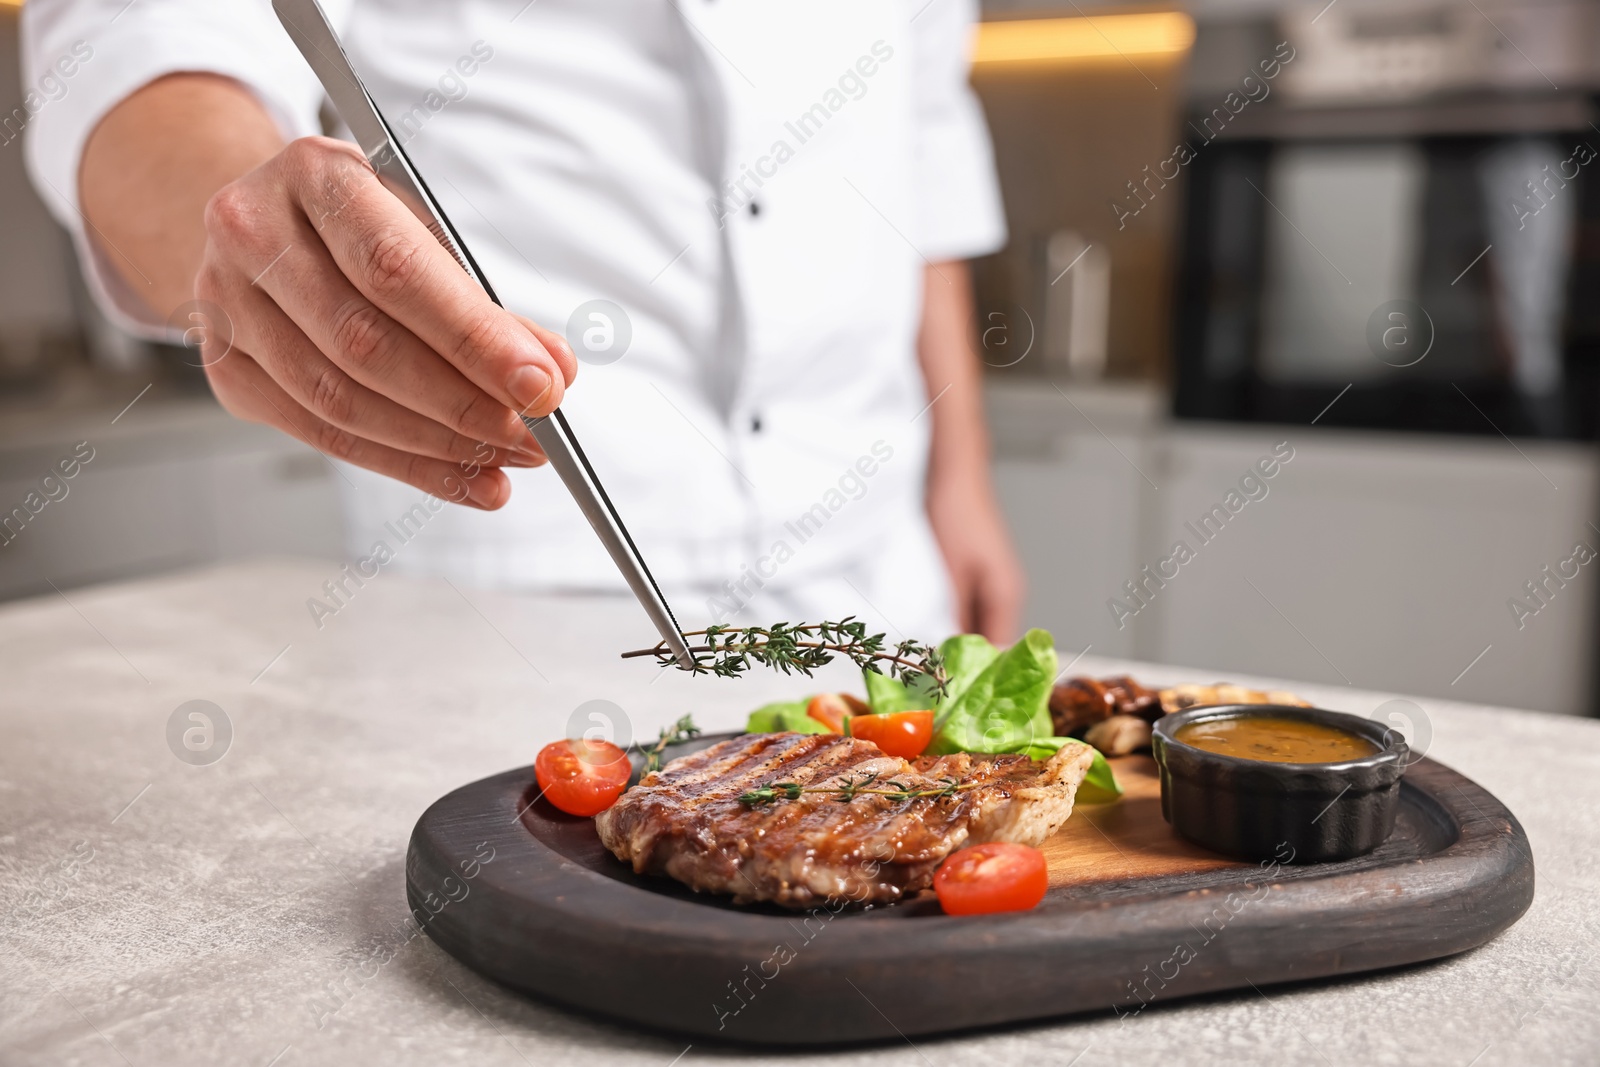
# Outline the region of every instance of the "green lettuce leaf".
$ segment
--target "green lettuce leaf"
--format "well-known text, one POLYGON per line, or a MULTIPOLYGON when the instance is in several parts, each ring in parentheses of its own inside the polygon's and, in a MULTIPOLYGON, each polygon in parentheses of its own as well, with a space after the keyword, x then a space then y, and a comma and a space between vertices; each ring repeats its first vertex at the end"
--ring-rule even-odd
POLYGON ((906 686, 898 680, 883 674, 864 670, 863 675, 867 696, 867 701, 873 713, 888 713, 914 709, 912 697, 906 686))
POLYGON ((935 707, 939 707, 956 701, 983 672, 1000 656, 1000 652, 982 635, 972 634, 961 634, 950 637, 940 645, 939 653, 945 669, 947 681, 943 698, 935 707))
MULTIPOLYGON (((988 754, 1021 753, 1042 761, 1051 757, 1065 744, 1085 744, 1079 740, 1054 736, 1048 701, 1057 671, 1057 656, 1049 633, 1035 629, 1002 653, 980 635, 956 635, 939 647, 948 679, 943 700, 937 699, 926 676, 909 686, 886 675, 863 671, 868 702, 875 714, 930 708, 936 710, 935 735, 927 753, 937 755, 963 751, 988 754)), ((827 728, 805 715, 806 701, 771 703, 751 713, 746 731, 824 733, 827 728)), ((1105 757, 1098 750, 1076 797, 1081 803, 1109 803, 1123 794, 1105 757)))
POLYGON ((1117 781, 1105 756, 1096 749, 1093 762, 1075 796, 1077 802, 1093 804, 1108 803, 1116 800, 1123 795, 1123 789, 1117 781))
MULTIPOLYGON (((1093 804, 1111 802, 1123 795, 1123 790, 1115 778, 1111 767, 1103 754, 1095 749, 1093 761, 1076 795, 1076 802, 1093 804)), ((1049 737, 1023 742, 1005 751, 1025 754, 1036 760, 1046 760, 1054 756, 1063 745, 1072 744, 1084 745, 1088 743, 1073 738, 1049 737)))
POLYGON ((936 693, 932 678, 920 675, 909 687, 897 679, 868 670, 863 671, 868 703, 874 713, 889 713, 907 710, 937 709, 959 696, 1000 653, 982 635, 964 634, 950 637, 938 649, 945 668, 947 681, 943 697, 936 693))
POLYGON ((824 724, 810 717, 805 713, 809 699, 796 702, 776 702, 767 704, 750 713, 746 727, 746 733, 768 733, 788 731, 812 734, 829 732, 824 724))
POLYGON ((993 753, 1014 750, 1014 746, 1054 734, 1047 703, 1058 665, 1051 635, 1035 628, 1009 649, 996 656, 940 707, 935 723, 935 735, 928 751, 936 755, 956 752, 993 753))

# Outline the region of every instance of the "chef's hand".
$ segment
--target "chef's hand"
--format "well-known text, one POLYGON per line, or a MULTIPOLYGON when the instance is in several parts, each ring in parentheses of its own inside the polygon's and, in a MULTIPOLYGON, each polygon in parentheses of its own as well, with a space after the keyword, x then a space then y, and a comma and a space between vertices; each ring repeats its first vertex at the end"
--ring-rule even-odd
POLYGON ((999 645, 1011 642, 1018 635, 1025 580, 995 498, 989 468, 989 446, 983 411, 981 366, 976 349, 970 272, 964 261, 945 261, 925 268, 923 309, 918 341, 918 357, 924 376, 932 422, 926 508, 954 589, 959 623, 963 632, 980 633, 999 645))
POLYGON ((949 572, 955 595, 958 619, 962 632, 982 634, 998 645, 1006 645, 1017 638, 1024 595, 1024 576, 986 475, 963 478, 934 476, 928 485, 927 508, 932 528, 949 572))
POLYGON ((78 171, 78 199, 91 242, 134 300, 195 339, 203 339, 207 374, 222 405, 238 416, 276 426, 321 450, 449 499, 488 509, 504 503, 510 487, 499 466, 538 464, 543 457, 515 412, 544 415, 557 406, 576 369, 571 351, 559 338, 494 306, 416 219, 379 185, 366 161, 348 144, 315 137, 285 145, 277 123, 255 95, 231 78, 182 72, 155 79, 113 105, 90 133, 78 171))
POLYGON ((210 323, 203 355, 210 384, 223 406, 241 419, 270 424, 319 450, 449 499, 487 509, 498 508, 509 496, 509 481, 494 467, 539 465, 545 458, 518 415, 544 416, 557 407, 576 372, 576 360, 564 339, 495 305, 418 220, 382 186, 360 152, 343 141, 314 137, 293 141, 265 163, 217 191, 205 208, 206 245, 193 292, 224 311, 226 323, 210 323))

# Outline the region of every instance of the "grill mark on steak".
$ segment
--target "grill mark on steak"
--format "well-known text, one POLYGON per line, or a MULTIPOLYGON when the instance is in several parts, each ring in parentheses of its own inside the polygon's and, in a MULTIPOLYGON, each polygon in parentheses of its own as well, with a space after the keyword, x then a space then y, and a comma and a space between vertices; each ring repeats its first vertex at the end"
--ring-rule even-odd
POLYGON ((740 903, 761 900, 797 909, 832 900, 860 903, 892 902, 927 887, 938 864, 957 847, 989 840, 1037 845, 1065 822, 1094 752, 1085 745, 1070 745, 1046 763, 1019 756, 954 755, 907 761, 885 755, 872 743, 839 735, 746 734, 677 760, 649 775, 594 821, 603 844, 637 872, 668 875, 699 891, 730 893, 740 903), (846 802, 836 795, 814 793, 750 808, 738 800, 746 792, 789 781, 808 788, 836 788, 849 779, 858 783, 876 773, 875 789, 892 780, 911 790, 938 790, 952 777, 962 789, 950 795, 899 800, 864 793, 846 802))

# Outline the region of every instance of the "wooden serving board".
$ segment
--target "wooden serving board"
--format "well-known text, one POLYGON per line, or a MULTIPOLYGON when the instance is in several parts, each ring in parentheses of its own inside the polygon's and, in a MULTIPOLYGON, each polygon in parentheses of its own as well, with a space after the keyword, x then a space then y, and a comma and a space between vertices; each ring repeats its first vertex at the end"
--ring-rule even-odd
MULTIPOLYGON (((1440 764, 1424 759, 1406 770, 1395 832, 1377 851, 1351 861, 1309 865, 1241 863, 1176 839, 1162 819, 1155 765, 1146 755, 1112 761, 1127 795, 1111 805, 1083 805, 1043 848, 1050 862, 1051 889, 1039 907, 1026 913, 960 918, 943 915, 931 893, 890 907, 792 912, 768 906, 738 907, 663 878, 639 876, 603 849, 590 820, 567 816, 540 799, 531 766, 458 788, 428 809, 413 831, 406 880, 413 914, 435 942, 476 971, 545 998, 644 1025, 745 1042, 808 1044, 892 1038, 1081 1012, 1135 1013, 1186 995, 1374 970, 1447 956, 1482 944, 1515 922, 1532 902, 1535 872, 1527 838, 1513 815, 1483 788, 1440 764)), ((722 738, 714 736, 672 751, 678 756, 722 738)))

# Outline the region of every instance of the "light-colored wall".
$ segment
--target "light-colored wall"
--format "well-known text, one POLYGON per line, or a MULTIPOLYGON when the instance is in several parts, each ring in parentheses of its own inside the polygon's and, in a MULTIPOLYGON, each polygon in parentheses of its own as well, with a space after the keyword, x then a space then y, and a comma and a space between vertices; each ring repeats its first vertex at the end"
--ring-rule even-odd
POLYGON ((1524 586, 1571 556, 1577 542, 1600 550, 1596 518, 1596 453, 1592 446, 1420 435, 1354 433, 1310 427, 1233 427, 1165 421, 1153 400, 1141 410, 1130 391, 1005 387, 991 389, 1000 491, 1031 574, 1030 622, 1051 629, 1064 649, 1171 662, 1214 672, 1246 672, 1573 713, 1590 713, 1599 559, 1563 585, 1548 581, 1545 606, 1528 595, 1524 586), (1247 469, 1285 441, 1295 456, 1208 543, 1186 526, 1222 500, 1247 469), (1122 586, 1171 553, 1180 538, 1195 552, 1164 585, 1147 582, 1147 606, 1128 598, 1122 586), (1521 618, 1507 605, 1515 597, 1539 611, 1521 618), (1112 597, 1137 610, 1132 616, 1107 609, 1112 597))

